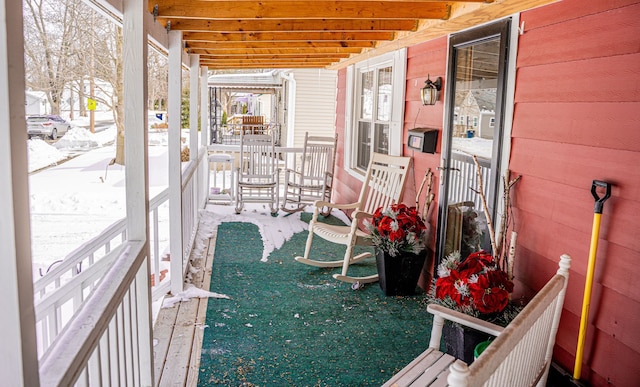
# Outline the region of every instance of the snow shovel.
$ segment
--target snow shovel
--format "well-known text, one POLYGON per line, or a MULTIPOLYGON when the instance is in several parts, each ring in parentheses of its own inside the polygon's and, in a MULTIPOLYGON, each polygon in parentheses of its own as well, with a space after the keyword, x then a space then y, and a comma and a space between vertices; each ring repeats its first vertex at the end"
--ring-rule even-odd
POLYGON ((595 266, 595 262, 599 236, 600 220, 603 209, 604 202, 610 197, 611 191, 611 184, 603 181, 594 180, 592 184, 591 191, 595 201, 594 212, 594 216, 588 264, 586 276, 585 286, 581 318, 573 377, 575 380, 579 380, 581 375, 582 362, 587 326, 591 295, 595 266), (597 192, 598 187, 605 188, 605 192, 604 196, 600 197, 597 192))

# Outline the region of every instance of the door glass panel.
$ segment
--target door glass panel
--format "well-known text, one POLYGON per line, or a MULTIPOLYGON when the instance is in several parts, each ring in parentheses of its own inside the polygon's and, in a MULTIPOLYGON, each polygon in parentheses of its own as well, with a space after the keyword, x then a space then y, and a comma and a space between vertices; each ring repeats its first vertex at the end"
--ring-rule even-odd
POLYGON ((439 258, 445 257, 455 251, 459 251, 463 259, 472 252, 482 250, 491 251, 487 222, 479 190, 479 177, 472 156, 476 156, 480 166, 483 190, 490 205, 496 181, 492 181, 492 169, 497 167, 491 163, 496 159, 494 152, 498 152, 499 145, 493 142, 499 140, 496 130, 496 112, 500 110, 497 105, 498 86, 500 82, 500 36, 468 45, 454 48, 454 101, 448 133, 451 137, 451 146, 447 164, 447 179, 446 224, 443 229, 445 242, 439 258))

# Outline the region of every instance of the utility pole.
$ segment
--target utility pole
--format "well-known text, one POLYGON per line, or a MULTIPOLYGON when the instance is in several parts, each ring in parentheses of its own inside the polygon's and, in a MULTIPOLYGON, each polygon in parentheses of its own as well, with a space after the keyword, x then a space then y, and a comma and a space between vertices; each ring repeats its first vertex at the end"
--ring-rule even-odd
POLYGON ((90 132, 95 133, 95 73, 95 27, 94 22, 95 12, 91 9, 91 41, 90 64, 90 98, 92 102, 92 106, 93 108, 89 110, 90 120, 90 132))

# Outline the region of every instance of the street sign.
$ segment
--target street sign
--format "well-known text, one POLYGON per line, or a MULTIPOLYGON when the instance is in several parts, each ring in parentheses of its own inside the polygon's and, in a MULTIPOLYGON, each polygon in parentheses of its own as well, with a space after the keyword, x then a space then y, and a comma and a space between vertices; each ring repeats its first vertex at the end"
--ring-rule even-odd
POLYGON ((92 111, 96 110, 97 102, 95 99, 87 98, 87 109, 91 111, 92 111))

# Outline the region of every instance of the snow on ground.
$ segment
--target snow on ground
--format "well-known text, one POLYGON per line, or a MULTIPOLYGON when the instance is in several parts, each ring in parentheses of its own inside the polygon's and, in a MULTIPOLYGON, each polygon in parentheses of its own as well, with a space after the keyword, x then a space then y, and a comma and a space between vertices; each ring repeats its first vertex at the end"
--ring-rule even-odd
POLYGON ((65 151, 84 151, 97 148, 115 139, 114 127, 102 132, 97 133, 91 133, 90 130, 83 127, 72 127, 65 135, 52 145, 57 149, 61 149, 65 151))
MULTIPOLYGON (((110 225, 125 216, 126 208, 124 166, 108 164, 115 156, 115 146, 111 144, 85 152, 65 162, 29 175, 31 219, 32 253, 35 279, 39 278, 39 268, 44 272, 53 262, 62 259, 76 248, 100 233, 110 225)), ((149 165, 150 195, 152 198, 168 186, 167 168, 168 162, 166 147, 149 147, 149 165)), ((43 142, 43 147, 29 152, 29 161, 35 164, 44 164, 61 151, 43 142)), ((112 129, 108 129, 98 134, 87 134, 87 142, 105 143, 99 138, 112 129)), ((73 146, 81 146, 78 137, 74 137, 73 146)), ((115 137, 115 128, 111 131, 115 137)))
POLYGON ((28 172, 32 172, 51 165, 55 165, 59 162, 66 159, 68 157, 66 153, 59 150, 49 144, 40 138, 34 138, 27 141, 28 163, 28 172))
POLYGON ((198 288, 190 284, 186 284, 184 290, 176 295, 171 297, 166 297, 163 302, 162 308, 170 308, 174 306, 178 303, 184 301, 188 301, 193 298, 208 298, 210 297, 214 298, 229 299, 227 295, 222 294, 208 291, 203 289, 198 288))

